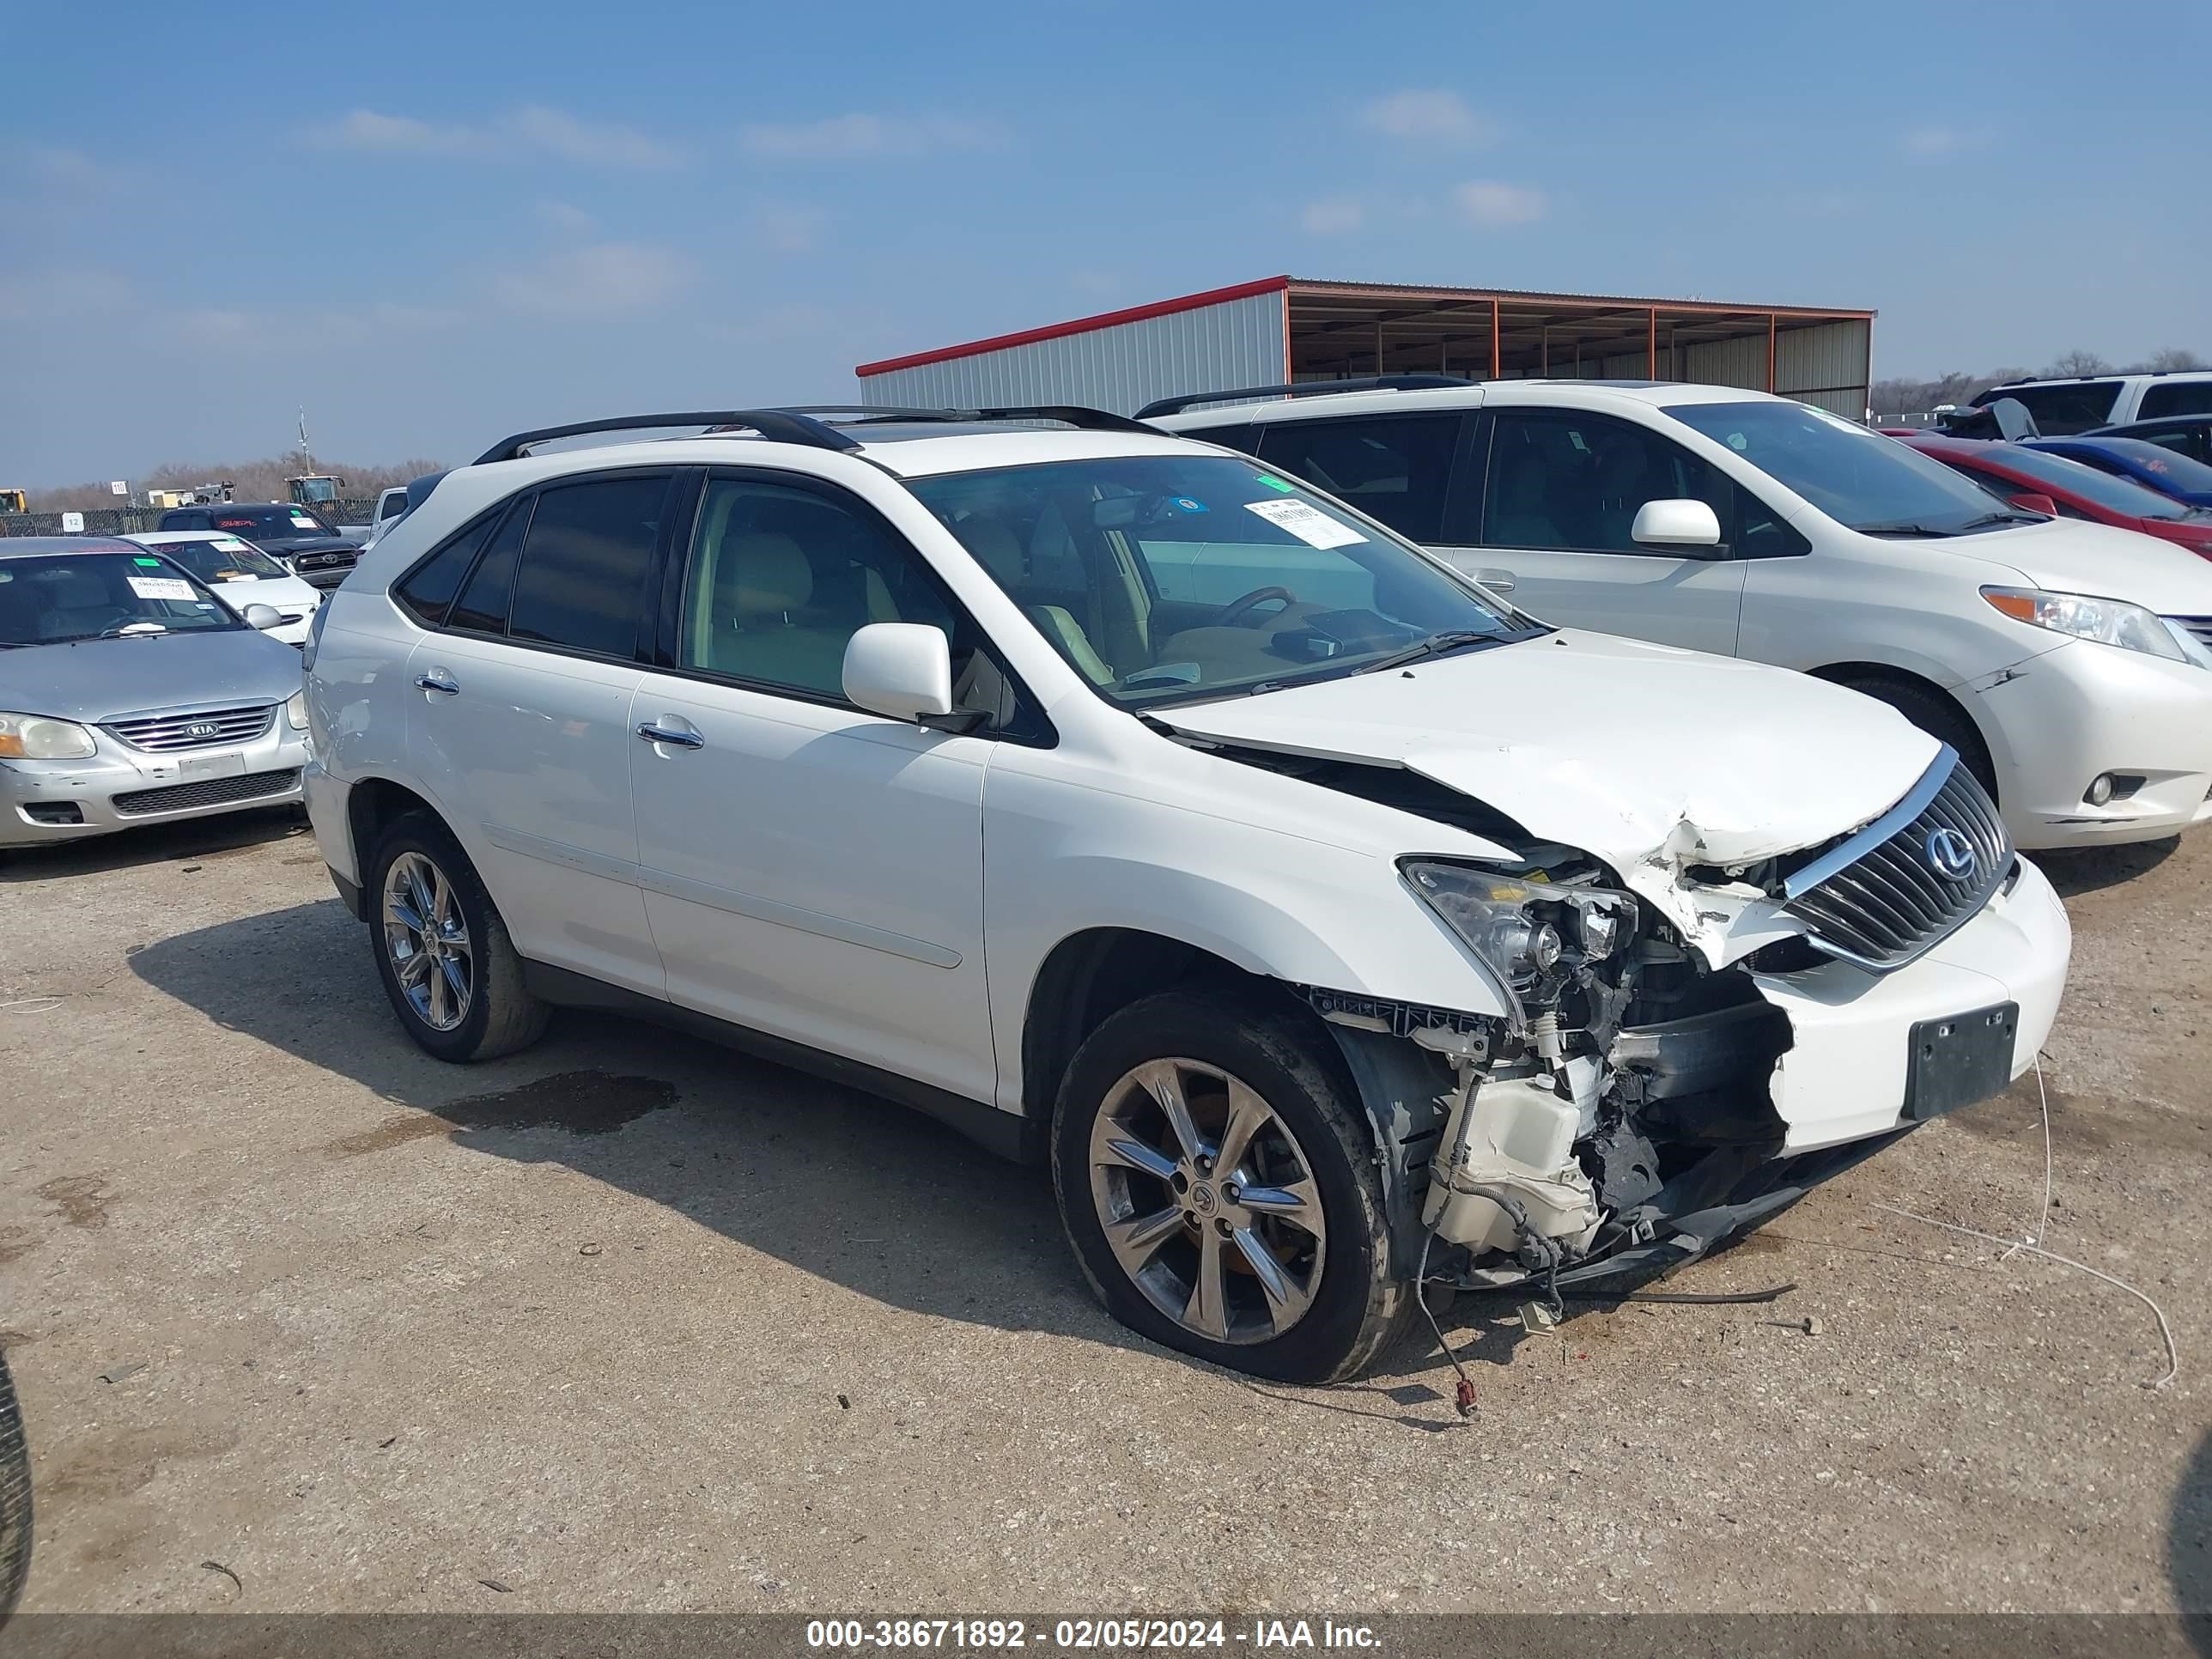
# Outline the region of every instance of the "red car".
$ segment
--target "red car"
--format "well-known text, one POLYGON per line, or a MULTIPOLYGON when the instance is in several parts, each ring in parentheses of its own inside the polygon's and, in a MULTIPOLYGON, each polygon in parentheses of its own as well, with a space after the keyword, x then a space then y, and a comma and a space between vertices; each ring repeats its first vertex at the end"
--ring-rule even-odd
POLYGON ((1907 445, 1977 480, 2014 505, 2136 531, 2164 538, 2212 561, 2212 514, 2057 454, 2002 441, 1965 439, 1919 431, 1892 432, 1907 445))

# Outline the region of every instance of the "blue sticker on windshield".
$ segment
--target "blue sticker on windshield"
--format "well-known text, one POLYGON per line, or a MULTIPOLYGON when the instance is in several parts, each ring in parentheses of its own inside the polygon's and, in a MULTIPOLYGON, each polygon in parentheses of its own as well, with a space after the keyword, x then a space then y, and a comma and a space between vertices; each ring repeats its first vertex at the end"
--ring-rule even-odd
POLYGON ((1209 510, 1204 504, 1194 499, 1187 497, 1172 498, 1172 505, 1182 511, 1188 513, 1204 513, 1209 510))

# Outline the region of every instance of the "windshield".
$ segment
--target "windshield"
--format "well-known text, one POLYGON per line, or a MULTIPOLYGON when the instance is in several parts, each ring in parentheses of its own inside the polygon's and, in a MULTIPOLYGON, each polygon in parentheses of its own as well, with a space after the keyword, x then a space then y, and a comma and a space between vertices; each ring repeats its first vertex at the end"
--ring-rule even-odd
POLYGON ((106 637, 237 629, 243 625, 178 567, 155 556, 106 552, 0 558, 0 647, 16 647, 106 637))
POLYGON ((1895 440, 1804 404, 1778 401, 1668 405, 1666 414, 1722 443, 1849 528, 1873 534, 1944 536, 2040 519, 1998 506, 1974 482, 1895 440))
POLYGON ((2167 447, 2141 439, 2099 439, 2097 447, 2131 465, 2154 474, 2172 488, 2195 493, 2212 493, 2212 467, 2167 447))
POLYGON ((334 534, 331 528, 307 507, 276 505, 264 507, 224 506, 216 510, 211 529, 234 532, 257 540, 295 538, 334 534))
POLYGON ((249 543, 236 537, 223 536, 206 540, 157 543, 161 552, 182 565, 204 583, 280 578, 288 574, 282 566, 249 543))
MULTIPOLYGON (((2144 519, 2178 520, 2189 516, 2187 507, 2143 485, 2103 472, 2085 463, 2056 453, 2007 444, 1991 446, 1991 459, 2027 477, 2080 497, 2109 512, 2144 519)), ((1990 477, 1988 485, 2002 493, 2027 487, 1990 477)))
POLYGON ((944 522, 1076 670, 1121 707, 1143 708, 1358 672, 1393 660, 1512 641, 1544 631, 1352 511, 1245 459, 1196 454, 1090 459, 909 480, 909 489, 944 522))

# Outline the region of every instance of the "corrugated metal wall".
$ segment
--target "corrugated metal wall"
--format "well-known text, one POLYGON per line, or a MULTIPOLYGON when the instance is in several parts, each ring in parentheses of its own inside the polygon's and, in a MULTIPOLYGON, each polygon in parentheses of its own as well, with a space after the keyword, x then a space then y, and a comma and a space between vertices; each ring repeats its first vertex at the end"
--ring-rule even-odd
POLYGON ((1279 383, 1283 379, 1285 349, 1282 294, 1269 292, 1158 317, 859 378, 862 402, 932 408, 1074 402, 1126 415, 1156 398, 1206 390, 1279 383))
POLYGON ((1864 419, 1869 398, 1870 324, 1861 319, 1835 320, 1783 332, 1777 342, 1777 392, 1855 421, 1864 419))

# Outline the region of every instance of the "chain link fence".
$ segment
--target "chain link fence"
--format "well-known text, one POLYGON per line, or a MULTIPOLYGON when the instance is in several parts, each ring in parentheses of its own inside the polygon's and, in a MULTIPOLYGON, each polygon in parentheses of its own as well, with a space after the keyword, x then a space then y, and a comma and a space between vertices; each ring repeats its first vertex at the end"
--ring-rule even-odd
MULTIPOLYGON (((85 510, 82 514, 83 533, 88 535, 128 535, 155 530, 167 508, 131 507, 120 508, 85 510)), ((0 537, 52 536, 75 532, 65 530, 61 513, 0 514, 0 537)), ((322 516, 336 526, 370 524, 375 498, 342 498, 320 509, 322 516)))

